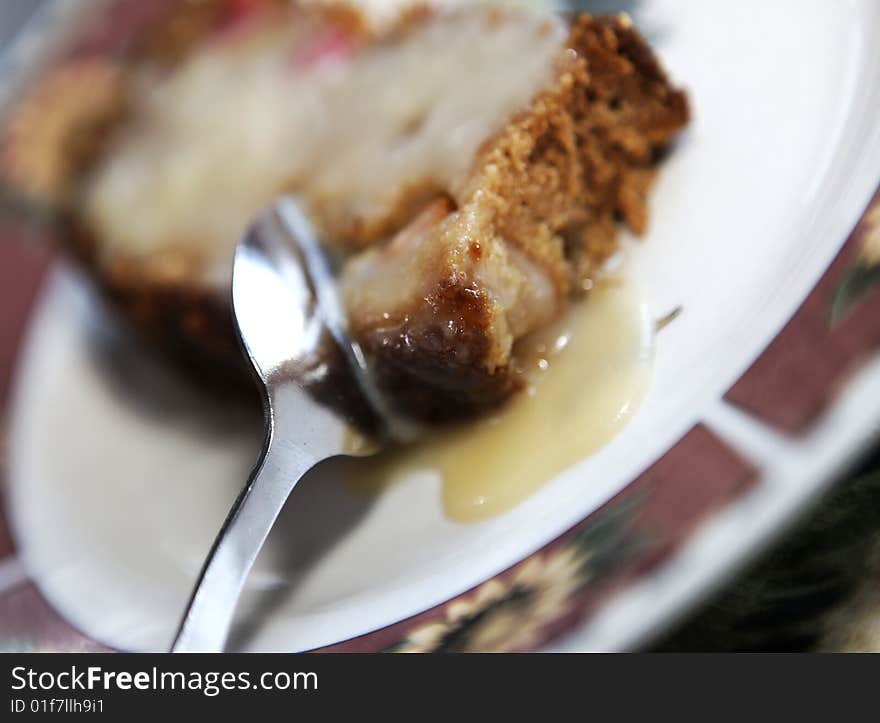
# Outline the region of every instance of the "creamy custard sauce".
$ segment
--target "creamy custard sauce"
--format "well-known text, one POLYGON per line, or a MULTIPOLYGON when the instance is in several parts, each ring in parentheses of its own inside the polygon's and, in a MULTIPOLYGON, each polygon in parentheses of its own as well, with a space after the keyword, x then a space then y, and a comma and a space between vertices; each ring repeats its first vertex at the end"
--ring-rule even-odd
POLYGON ((654 327, 644 304, 630 283, 611 279, 594 288, 587 302, 575 305, 562 323, 523 341, 522 364, 527 387, 499 414, 446 431, 434 433, 430 438, 409 448, 391 451, 372 459, 346 461, 337 467, 346 484, 357 493, 377 494, 397 480, 415 473, 435 473, 442 481, 443 505, 448 518, 460 522, 477 522, 512 508, 577 461, 599 450, 619 433, 638 408, 650 385, 654 327))

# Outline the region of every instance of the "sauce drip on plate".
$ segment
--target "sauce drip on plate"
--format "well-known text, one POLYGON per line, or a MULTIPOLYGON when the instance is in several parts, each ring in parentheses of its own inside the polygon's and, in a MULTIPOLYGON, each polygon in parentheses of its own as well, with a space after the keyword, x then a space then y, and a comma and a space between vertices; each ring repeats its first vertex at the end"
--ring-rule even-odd
POLYGON ((526 388, 497 414, 453 429, 436 431, 412 447, 389 451, 375 458, 350 461, 337 466, 347 486, 357 493, 377 494, 398 479, 411 474, 429 472, 441 478, 443 507, 448 517, 457 522, 477 522, 509 510, 579 460, 595 452, 612 440, 634 415, 649 388, 652 362, 653 322, 632 285, 613 278, 597 286, 585 302, 574 306, 564 321, 522 342, 519 357, 526 388))

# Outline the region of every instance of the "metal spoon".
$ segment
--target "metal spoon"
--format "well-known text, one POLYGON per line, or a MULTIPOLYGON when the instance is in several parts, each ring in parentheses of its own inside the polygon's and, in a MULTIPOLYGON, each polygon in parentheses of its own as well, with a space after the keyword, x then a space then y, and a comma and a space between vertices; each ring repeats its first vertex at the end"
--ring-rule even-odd
POLYGON ((285 196, 259 215, 247 230, 235 253, 232 289, 232 305, 238 333, 263 389, 266 432, 263 450, 251 477, 235 502, 208 555, 170 651, 175 652, 217 652, 223 649, 245 580, 280 511, 299 480, 319 462, 338 456, 366 456, 378 451, 380 443, 362 443, 364 430, 376 441, 386 436, 382 402, 372 386, 360 350, 346 338, 344 317, 335 296, 332 273, 312 227, 296 200, 285 196))

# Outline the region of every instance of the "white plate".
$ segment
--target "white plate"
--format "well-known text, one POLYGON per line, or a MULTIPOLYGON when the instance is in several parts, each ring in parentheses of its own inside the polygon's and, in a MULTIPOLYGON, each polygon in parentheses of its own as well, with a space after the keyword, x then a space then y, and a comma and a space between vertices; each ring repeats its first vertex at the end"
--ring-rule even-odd
MULTIPOLYGON (((751 422, 729 421, 719 399, 776 335, 835 256, 877 186, 880 165, 880 5, 872 0, 736 0, 649 0, 639 5, 635 20, 648 31, 676 80, 688 87, 695 112, 694 124, 664 169, 654 194, 652 231, 634 253, 629 273, 637 278, 658 315, 680 305, 686 312, 659 340, 653 390, 631 424, 602 452, 576 465, 508 514, 473 526, 445 520, 435 481, 413 477, 372 503, 354 500, 331 479, 311 480, 295 493, 257 566, 246 605, 259 611, 236 639, 247 650, 300 650, 326 645, 389 625, 453 597, 529 555, 589 514, 639 474, 701 418, 716 419, 751 445, 751 422)), ((134 397, 108 378, 96 357, 92 331, 96 314, 81 285, 63 270, 53 276, 36 313, 17 376, 10 443, 10 506, 22 560, 47 597, 76 627, 100 641, 121 649, 161 649, 167 646, 201 559, 255 456, 260 430, 231 412, 200 408, 164 379, 134 397)), ((753 549, 815 491, 873 432, 876 412, 855 401, 845 417, 857 428, 839 428, 813 463, 797 479, 784 444, 757 444, 780 483, 761 486, 762 501, 747 500, 702 536, 647 594, 643 587, 609 608, 569 646, 625 648, 656 628, 753 549)))

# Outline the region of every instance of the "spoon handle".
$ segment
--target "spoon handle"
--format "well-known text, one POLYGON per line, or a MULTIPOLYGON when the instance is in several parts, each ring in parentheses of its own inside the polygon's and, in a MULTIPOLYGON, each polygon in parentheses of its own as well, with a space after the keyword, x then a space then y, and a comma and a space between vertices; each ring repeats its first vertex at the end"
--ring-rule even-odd
POLYGON ((270 433, 262 454, 247 483, 233 505, 216 539, 203 567, 171 648, 171 652, 220 652, 224 648, 237 603, 249 572, 289 495, 300 479, 320 460, 303 448, 273 443, 270 433))

